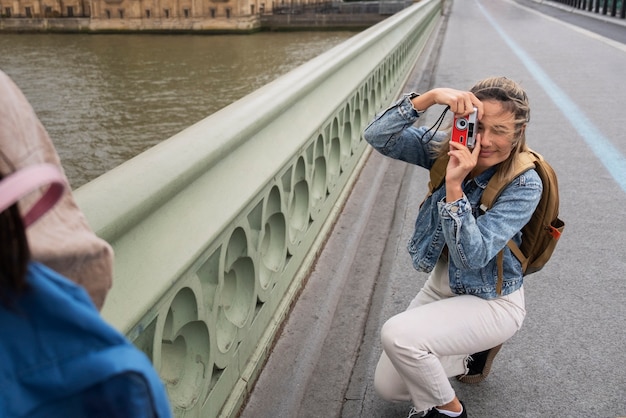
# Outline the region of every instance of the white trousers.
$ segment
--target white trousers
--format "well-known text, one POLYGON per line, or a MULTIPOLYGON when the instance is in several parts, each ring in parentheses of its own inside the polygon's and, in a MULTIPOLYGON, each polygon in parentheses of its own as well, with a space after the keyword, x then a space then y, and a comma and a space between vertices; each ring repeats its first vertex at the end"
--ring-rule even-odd
POLYGON ((404 312, 390 318, 381 329, 383 351, 376 369, 374 383, 377 393, 384 399, 391 401, 412 401, 416 410, 426 410, 434 406, 443 405, 453 400, 456 395, 448 378, 467 373, 467 361, 468 355, 492 348, 508 340, 521 326, 525 316, 525 309, 523 288, 508 295, 490 300, 468 295, 456 295, 450 291, 447 263, 440 260, 423 287, 404 312))

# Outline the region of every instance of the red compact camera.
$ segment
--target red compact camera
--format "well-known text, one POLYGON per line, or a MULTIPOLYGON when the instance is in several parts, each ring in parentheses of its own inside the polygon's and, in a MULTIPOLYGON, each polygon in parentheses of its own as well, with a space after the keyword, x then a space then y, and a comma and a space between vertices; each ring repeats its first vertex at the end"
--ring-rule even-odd
POLYGON ((467 116, 459 117, 455 115, 452 128, 451 139, 452 142, 457 142, 466 146, 469 148, 473 148, 475 144, 475 140, 478 133, 477 108, 474 108, 474 111, 467 116))

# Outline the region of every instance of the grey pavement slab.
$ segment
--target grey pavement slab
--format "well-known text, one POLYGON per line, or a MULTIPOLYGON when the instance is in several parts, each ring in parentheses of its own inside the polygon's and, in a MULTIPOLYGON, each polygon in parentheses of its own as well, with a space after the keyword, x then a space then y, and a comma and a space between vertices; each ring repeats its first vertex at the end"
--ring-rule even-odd
MULTIPOLYGON (((551 262, 540 272, 528 277, 525 283, 527 318, 521 330, 503 348, 488 379, 477 385, 452 384, 472 417, 626 417, 626 217, 626 143, 621 118, 626 106, 626 84, 622 81, 626 66, 626 46, 548 18, 526 5, 505 0, 456 0, 449 3, 439 41, 435 41, 429 61, 419 63, 405 90, 422 91, 432 85, 468 89, 476 80, 493 75, 504 75, 520 82, 529 94, 532 112, 527 134, 530 146, 540 152, 554 165, 560 180, 561 216, 566 222, 565 233, 551 262)), ((427 277, 413 270, 405 247, 413 227, 417 206, 426 192, 427 171, 373 154, 367 163, 322 254, 273 351, 241 416, 246 417, 343 417, 386 418, 406 416, 409 404, 391 404, 378 398, 372 388, 373 373, 380 351, 378 332, 386 319, 405 308, 427 277)), ((428 112, 423 121, 430 124, 436 112, 428 112)))

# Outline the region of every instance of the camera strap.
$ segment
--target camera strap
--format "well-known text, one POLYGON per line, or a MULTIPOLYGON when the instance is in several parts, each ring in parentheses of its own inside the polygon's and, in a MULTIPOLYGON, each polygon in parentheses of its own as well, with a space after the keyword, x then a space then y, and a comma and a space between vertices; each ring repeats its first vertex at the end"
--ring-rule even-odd
POLYGON ((435 123, 428 130, 423 133, 421 138, 419 139, 425 144, 431 141, 434 136, 435 136, 442 124, 444 119, 447 112, 450 108, 451 107, 447 106, 446 107, 441 114, 435 123), (431 131, 433 130, 434 128, 435 130, 426 141, 424 141, 424 137, 431 131))

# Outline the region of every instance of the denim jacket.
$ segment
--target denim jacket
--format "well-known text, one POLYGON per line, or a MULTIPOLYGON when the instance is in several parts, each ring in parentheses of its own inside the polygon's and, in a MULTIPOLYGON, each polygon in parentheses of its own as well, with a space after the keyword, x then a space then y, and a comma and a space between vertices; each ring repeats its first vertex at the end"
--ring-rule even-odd
MULTIPOLYGON (((463 185, 464 196, 455 202, 445 203, 445 184, 424 201, 417 216, 414 233, 407 247, 417 271, 430 272, 441 255, 445 244, 448 248, 450 289, 457 294, 470 294, 486 299, 497 298, 496 286, 498 275, 496 256, 504 247, 502 295, 506 295, 520 288, 524 282, 521 264, 505 244, 512 238, 519 245, 521 241, 521 229, 529 220, 540 200, 542 191, 542 181, 534 169, 520 175, 504 189, 491 209, 484 213, 479 210, 481 196, 497 167, 492 167, 474 178, 467 180, 463 185)), ((378 151, 384 155, 429 169, 431 168, 436 158, 433 152, 433 145, 446 139, 448 134, 443 132, 435 134, 427 133, 427 127, 413 127, 419 116, 410 101, 410 95, 405 95, 399 101, 377 116, 364 131, 364 138, 378 151)))

